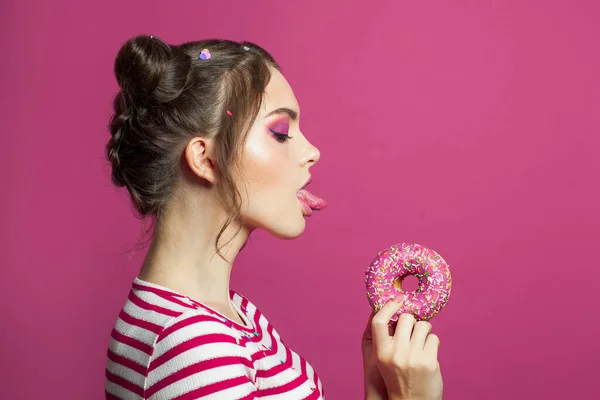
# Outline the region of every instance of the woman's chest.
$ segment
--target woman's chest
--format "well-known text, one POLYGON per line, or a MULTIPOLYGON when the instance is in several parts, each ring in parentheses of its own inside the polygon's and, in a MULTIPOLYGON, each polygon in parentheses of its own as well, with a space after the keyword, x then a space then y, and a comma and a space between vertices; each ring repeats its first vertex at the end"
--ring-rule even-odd
POLYGON ((262 337, 257 340, 248 342, 246 346, 250 353, 255 375, 254 382, 258 390, 259 398, 273 396, 272 398, 293 400, 298 399, 324 399, 322 392, 322 384, 315 370, 305 359, 281 342, 278 337, 269 335, 271 337, 262 337))

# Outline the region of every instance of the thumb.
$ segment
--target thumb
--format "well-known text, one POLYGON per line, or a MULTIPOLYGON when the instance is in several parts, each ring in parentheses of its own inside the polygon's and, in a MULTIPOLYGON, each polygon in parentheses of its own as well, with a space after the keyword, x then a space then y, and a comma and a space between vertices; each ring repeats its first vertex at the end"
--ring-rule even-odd
POLYGON ((404 294, 401 293, 393 299, 389 301, 372 317, 371 326, 371 330, 374 343, 376 347, 381 345, 391 338, 390 332, 388 327, 391 319, 401 308, 404 298, 404 294))

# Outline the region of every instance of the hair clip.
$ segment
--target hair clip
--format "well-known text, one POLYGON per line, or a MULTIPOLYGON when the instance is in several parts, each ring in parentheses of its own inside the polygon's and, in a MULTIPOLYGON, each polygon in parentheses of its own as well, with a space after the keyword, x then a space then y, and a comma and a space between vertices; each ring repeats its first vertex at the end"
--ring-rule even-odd
POLYGON ((227 115, 232 116, 232 112, 228 110, 226 110, 227 115))
POLYGON ((198 58, 201 60, 207 60, 211 58, 211 55, 209 50, 207 49, 203 49, 205 50, 202 50, 198 58))
POLYGON ((249 51, 250 49, 250 47, 244 45, 243 48, 245 51, 249 51))

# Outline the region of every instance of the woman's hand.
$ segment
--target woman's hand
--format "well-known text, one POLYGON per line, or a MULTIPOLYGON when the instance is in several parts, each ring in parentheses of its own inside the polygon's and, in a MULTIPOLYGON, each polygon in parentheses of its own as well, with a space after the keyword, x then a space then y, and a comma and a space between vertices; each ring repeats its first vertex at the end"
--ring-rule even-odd
POLYGON ((363 371, 364 369, 364 391, 366 400, 388 400, 387 391, 384 381, 378 368, 374 353, 371 328, 372 320, 374 314, 371 314, 362 337, 363 371))
POLYGON ((371 325, 374 358, 386 387, 389 400, 442 400, 443 383, 438 358, 439 340, 437 336, 431 333, 431 323, 423 321, 417 322, 411 314, 402 314, 399 319, 394 332, 390 328, 389 323, 394 314, 399 310, 402 302, 401 295, 381 308, 372 318, 371 325))

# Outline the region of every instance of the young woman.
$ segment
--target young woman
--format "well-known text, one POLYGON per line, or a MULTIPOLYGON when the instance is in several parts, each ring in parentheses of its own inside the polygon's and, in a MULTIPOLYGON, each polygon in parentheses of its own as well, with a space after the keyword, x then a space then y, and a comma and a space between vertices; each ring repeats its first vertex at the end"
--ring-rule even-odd
MULTIPOLYGON (((253 230, 262 228, 278 238, 295 238, 305 230, 305 217, 326 206, 324 201, 304 189, 310 181, 310 169, 321 157, 299 129, 300 110, 293 92, 271 55, 254 44, 212 39, 171 46, 152 36, 137 36, 123 45, 114 64, 120 90, 115 100, 106 152, 112 166, 112 181, 118 186, 125 186, 139 215, 153 220, 153 239, 139 274, 111 334, 106 371, 106 398, 115 399, 324 399, 323 385, 310 364, 287 346, 254 304, 229 288, 232 263, 253 230)), ((437 356, 439 341, 427 322, 416 322, 412 316, 402 315, 395 330, 388 323, 400 304, 392 301, 370 319, 362 341, 365 376, 365 399, 441 400, 442 383, 437 356)))

